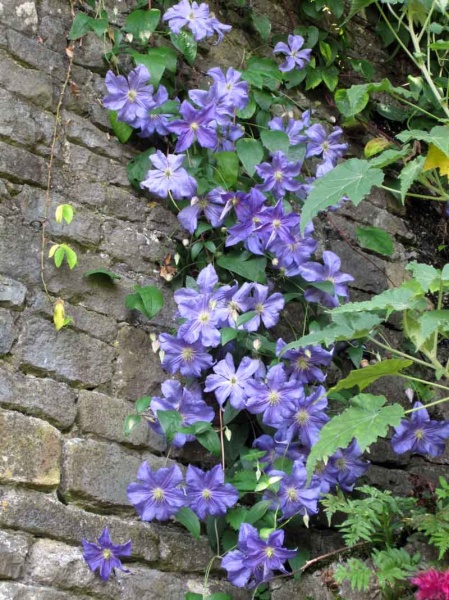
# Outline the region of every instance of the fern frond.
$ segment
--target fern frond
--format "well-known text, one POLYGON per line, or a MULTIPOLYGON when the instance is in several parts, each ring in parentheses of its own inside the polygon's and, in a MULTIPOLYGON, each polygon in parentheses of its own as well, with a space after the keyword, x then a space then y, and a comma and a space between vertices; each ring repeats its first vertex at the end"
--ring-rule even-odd
POLYGON ((367 567, 365 563, 359 559, 352 558, 347 561, 347 566, 339 565, 334 573, 334 579, 339 584, 346 580, 350 583, 352 589, 358 591, 365 591, 368 589, 372 573, 371 569, 367 567))

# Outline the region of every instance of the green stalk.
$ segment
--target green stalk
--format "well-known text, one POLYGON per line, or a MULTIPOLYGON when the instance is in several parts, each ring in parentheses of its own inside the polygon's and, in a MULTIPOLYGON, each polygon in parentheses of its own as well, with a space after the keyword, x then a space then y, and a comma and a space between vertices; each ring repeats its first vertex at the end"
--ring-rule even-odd
POLYGON ((437 368, 435 365, 412 356, 407 354, 392 347, 382 343, 370 336, 367 338, 373 343, 389 352, 410 360, 418 364, 420 364, 428 368, 435 370, 442 368, 440 364, 437 368))
MULTIPOLYGON (((444 398, 425 405, 423 406, 427 409, 429 407, 435 406, 444 402, 449 401, 449 396, 444 398)), ((409 414, 416 411, 420 409, 424 407, 416 407, 416 408, 409 409, 404 412, 404 414, 409 414)))

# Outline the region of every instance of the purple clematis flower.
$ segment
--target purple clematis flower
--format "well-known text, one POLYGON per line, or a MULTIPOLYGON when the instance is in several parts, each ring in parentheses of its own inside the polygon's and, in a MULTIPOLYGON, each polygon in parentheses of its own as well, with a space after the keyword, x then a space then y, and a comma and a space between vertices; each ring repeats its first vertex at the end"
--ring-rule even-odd
POLYGON ((275 293, 268 297, 269 287, 261 284, 252 283, 253 297, 253 304, 249 309, 257 314, 247 322, 243 324, 243 329, 252 332, 258 330, 262 321, 266 328, 270 328, 277 324, 279 320, 281 311, 283 310, 285 303, 283 296, 279 293, 275 293))
POLYGON ((209 18, 210 11, 208 5, 204 3, 199 4, 195 1, 191 3, 189 0, 181 0, 180 2, 167 10, 163 17, 163 21, 168 21, 168 26, 173 33, 178 34, 185 25, 192 33, 196 41, 200 41, 209 35, 207 22, 209 18))
POLYGON ((171 194, 175 200, 184 197, 191 197, 196 193, 197 185, 195 179, 189 175, 182 166, 185 154, 175 155, 170 154, 166 156, 159 150, 155 151, 157 152, 149 157, 151 162, 156 169, 148 171, 147 175, 145 180, 141 182, 141 188, 146 188, 151 192, 161 197, 165 198, 171 194))
POLYGON ((237 491, 230 483, 224 483, 224 473, 221 465, 217 465, 207 472, 206 472, 189 464, 187 471, 186 478, 186 490, 188 505, 200 519, 205 519, 207 515, 217 516, 221 516, 226 514, 228 508, 232 507, 237 501, 239 496, 237 491))
POLYGON ((180 486, 183 481, 183 477, 180 469, 177 465, 167 468, 162 468, 156 471, 152 470, 147 462, 143 462, 139 468, 137 474, 138 482, 134 482, 128 485, 127 490, 128 497, 131 503, 139 514, 143 521, 151 521, 154 519, 162 520, 167 520, 187 504, 186 498, 184 493, 180 486))
POLYGON ((130 571, 123 568, 119 556, 130 556, 132 543, 130 539, 126 544, 114 545, 111 540, 106 526, 98 540, 98 545, 83 539, 82 544, 84 549, 83 558, 93 572, 97 570, 102 580, 107 581, 114 569, 119 569, 127 573, 130 571))
POLYGON ((227 71, 225 76, 221 68, 216 67, 209 70, 207 74, 213 79, 214 83, 212 87, 222 102, 232 108, 244 109, 248 103, 249 86, 247 82, 241 80, 241 72, 234 70, 231 66, 227 71))
POLYGON ((207 21, 208 37, 216 33, 218 38, 214 45, 216 45, 221 42, 224 38, 224 34, 232 30, 232 26, 222 23, 218 20, 213 12, 211 12, 208 20, 207 21))
POLYGON ((268 207, 261 211, 258 216, 259 220, 259 224, 255 231, 264 239, 266 249, 271 250, 274 243, 278 240, 291 244, 295 244, 295 235, 298 231, 298 226, 300 222, 300 218, 298 214, 294 212, 285 214, 284 206, 282 201, 278 201, 274 207, 268 207))
POLYGON ((255 374, 259 367, 259 361, 248 357, 243 358, 237 370, 236 371, 233 358, 230 353, 227 353, 225 359, 217 363, 213 368, 215 374, 207 376, 206 383, 205 392, 209 392, 214 391, 218 402, 222 408, 228 398, 233 408, 238 409, 244 409, 247 398, 245 387, 247 382, 255 374))
POLYGON ((190 344, 184 340, 173 336, 169 334, 164 333, 159 336, 161 348, 164 353, 162 361, 162 368, 172 374, 179 372, 186 377, 200 377, 202 371, 211 367, 213 363, 213 359, 200 342, 190 344))
MULTIPOLYGON (((338 143, 343 133, 342 129, 338 127, 334 128, 329 137, 321 124, 314 124, 306 130, 306 135, 310 141, 307 146, 306 157, 322 155, 324 162, 330 165, 335 166, 338 159, 344 155, 348 147, 348 143, 338 143)), ((320 175, 323 175, 326 170, 323 172, 323 165, 320 175)), ((331 170, 329 165, 327 170, 331 170)))
POLYGON ((190 206, 183 209, 178 213, 178 219, 181 224, 189 233, 193 234, 197 228, 198 218, 203 212, 207 220, 213 227, 220 227, 223 221, 221 215, 223 210, 224 200, 221 193, 217 189, 210 191, 207 195, 200 198, 195 195, 191 200, 190 206))
MULTIPOLYGON (((317 381, 321 382, 325 380, 325 375, 317 365, 324 366, 328 366, 332 360, 332 352, 326 351, 320 346, 308 346, 301 348, 288 350, 282 355, 283 359, 290 361, 289 364, 289 373, 296 377, 298 381, 305 384, 309 383, 313 383, 317 381)), ((276 344, 276 354, 279 356, 286 343, 280 338, 276 344)))
POLYGON ((262 191, 271 191, 274 197, 278 200, 282 198, 287 191, 295 191, 299 189, 302 184, 292 178, 299 176, 302 166, 301 162, 289 162, 283 152, 278 151, 274 153, 271 164, 266 162, 256 166, 256 173, 264 180, 263 184, 258 184, 258 189, 262 191))
POLYGON ((285 370, 282 364, 277 364, 269 369, 267 374, 266 381, 260 380, 248 380, 246 384, 246 392, 248 399, 246 403, 246 407, 249 412, 253 414, 258 414, 263 413, 263 423, 270 426, 277 428, 283 423, 286 414, 291 414, 294 409, 295 403, 303 394, 302 387, 299 387, 296 381, 292 380, 288 380, 285 370))
MULTIPOLYGON (((325 389, 321 386, 317 387, 310 396, 305 397, 304 390, 296 381, 298 393, 293 402, 286 406, 283 413, 284 418, 280 428, 275 436, 277 442, 289 443, 298 440, 309 449, 317 442, 321 428, 329 421, 329 417, 324 412, 327 407, 327 399, 325 393, 325 389)), ((293 376, 289 381, 294 381, 293 376)))
POLYGON ((277 442, 271 435, 263 434, 254 440, 252 446, 260 450, 266 451, 266 455, 259 459, 260 463, 266 465, 263 470, 270 470, 277 459, 282 458, 287 458, 293 461, 298 460, 304 461, 307 459, 308 453, 299 443, 291 443, 289 444, 277 442))
POLYGON ((334 291, 333 295, 318 289, 307 289, 305 293, 305 299, 309 302, 317 302, 328 308, 333 308, 339 305, 339 297, 348 298, 348 291, 346 283, 355 279, 350 275, 340 272, 341 260, 337 255, 330 251, 324 251, 323 256, 324 266, 318 263, 311 262, 305 263, 299 268, 300 274, 306 281, 322 283, 328 281, 332 283, 334 287, 334 291))
POLYGON ((293 463, 292 475, 284 477, 281 481, 276 503, 275 507, 279 506, 284 519, 290 518, 297 514, 304 515, 316 514, 318 511, 318 502, 321 491, 321 485, 318 478, 313 477, 307 488, 307 473, 302 461, 298 460, 293 463))
POLYGON ((156 104, 153 95, 153 87, 148 84, 150 78, 150 74, 144 65, 139 65, 129 73, 127 78, 121 75, 117 76, 111 71, 108 71, 105 79, 105 83, 109 94, 104 97, 103 104, 107 109, 111 110, 118 111, 117 118, 131 125, 138 119, 145 119, 148 113, 156 104))
POLYGON ((395 427, 395 433, 392 438, 391 442, 394 451, 399 454, 409 451, 419 454, 434 456, 439 456, 444 453, 446 440, 449 436, 449 421, 441 421, 431 420, 425 407, 419 402, 415 402, 413 408, 418 410, 413 411, 409 420, 403 419, 399 426, 395 427))
POLYGON ((286 43, 282 42, 277 43, 273 51, 273 54, 281 53, 286 55, 286 61, 279 66, 279 71, 287 72, 296 68, 301 69, 310 61, 311 49, 300 50, 304 44, 304 38, 299 35, 288 35, 288 46, 286 43))
POLYGON ((352 491, 355 483, 357 479, 364 475, 370 464, 368 461, 360 460, 362 453, 355 438, 346 449, 339 449, 329 460, 322 474, 323 478, 328 482, 330 487, 337 485, 344 491, 352 491))
POLYGON ((245 587, 248 583, 248 588, 252 588, 260 583, 269 581, 274 575, 273 571, 278 570, 287 573, 283 563, 296 555, 296 551, 287 549, 282 546, 284 539, 284 530, 273 531, 266 540, 261 539, 258 530, 245 522, 240 528, 237 549, 227 553, 223 558, 221 565, 228 573, 228 579, 235 587, 245 587))
POLYGON ((181 104, 180 113, 183 119, 172 121, 167 125, 167 129, 171 132, 176 133, 179 137, 175 148, 175 152, 181 152, 188 149, 196 140, 201 147, 214 149, 218 142, 216 129, 213 124, 215 117, 215 108, 213 105, 199 110, 194 108, 187 100, 181 104))
MULTIPOLYGON (((182 387, 180 382, 176 380, 166 380, 160 387, 165 398, 157 397, 153 397, 150 408, 156 419, 155 423, 149 422, 150 426, 158 433, 163 434, 162 429, 157 421, 159 411, 175 411, 179 412, 182 418, 182 426, 188 426, 200 421, 211 422, 214 417, 214 410, 205 403, 202 397, 199 386, 191 386, 190 388, 182 387)), ((174 436, 172 443, 174 447, 182 447, 186 442, 195 440, 194 434, 178 433, 174 436)))
POLYGON ((275 130, 284 132, 288 135, 290 143, 293 146, 297 145, 301 143, 306 143, 308 139, 304 130, 310 126, 310 111, 305 111, 302 116, 302 119, 296 120, 289 117, 287 121, 282 117, 275 117, 267 123, 271 130, 275 130))

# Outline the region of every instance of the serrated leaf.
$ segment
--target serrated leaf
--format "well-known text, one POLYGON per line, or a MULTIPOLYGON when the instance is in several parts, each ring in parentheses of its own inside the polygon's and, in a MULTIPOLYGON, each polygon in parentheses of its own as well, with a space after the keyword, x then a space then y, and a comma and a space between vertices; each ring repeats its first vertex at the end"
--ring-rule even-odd
POLYGON ((386 150, 379 155, 369 160, 370 167, 384 168, 384 167, 397 162, 401 159, 406 157, 409 153, 409 145, 399 150, 393 149, 386 150))
POLYGON ((346 195, 357 206, 370 191, 373 186, 380 186, 385 176, 380 169, 372 168, 368 162, 360 159, 351 159, 339 165, 323 176, 315 181, 311 192, 304 203, 301 218, 301 233, 304 234, 305 228, 318 213, 330 206, 336 205, 346 195))
POLYGON ((398 404, 385 406, 386 400, 385 396, 377 396, 370 394, 360 394, 351 399, 351 406, 327 423, 321 430, 319 439, 312 448, 307 461, 307 470, 309 478, 311 477, 316 465, 320 461, 325 461, 336 452, 339 448, 344 449, 348 447, 354 438, 356 439, 361 451, 365 450, 380 437, 385 437, 390 426, 398 426, 404 415, 404 409, 398 404))
POLYGON ((269 37, 271 32, 271 23, 270 19, 266 16, 257 14, 252 11, 251 16, 252 22, 262 39, 262 40, 266 41, 269 37))
POLYGON ((389 234, 384 230, 377 227, 364 226, 356 228, 356 236, 361 247, 374 251, 379 254, 385 256, 392 256, 394 249, 393 241, 389 234))
POLYGON ((255 166, 259 165, 263 158, 264 154, 262 145, 258 140, 252 139, 239 139, 236 143, 236 148, 237 154, 248 175, 252 177, 255 172, 255 166))
POLYGON ((278 151, 282 151, 283 153, 287 153, 290 145, 289 137, 285 132, 274 130, 265 130, 260 132, 260 137, 263 144, 271 153, 278 151))
POLYGON ((396 375, 412 364, 412 361, 400 359, 388 359, 366 367, 351 371, 347 377, 341 380, 328 391, 335 392, 345 389, 350 389, 356 386, 362 391, 378 379, 384 376, 396 375))
POLYGON ((424 309, 427 305, 423 295, 421 287, 415 282, 409 281, 396 288, 387 290, 377 295, 368 301, 349 303, 333 309, 331 313, 333 319, 337 314, 348 313, 352 314, 356 312, 377 310, 400 311, 411 309, 424 309))
POLYGON ((105 277, 111 280, 112 281, 121 279, 121 276, 106 269, 102 267, 100 267, 96 269, 89 270, 83 273, 83 276, 87 278, 90 277, 97 277, 101 278, 105 277))
POLYGON ((401 142, 407 142, 413 139, 426 142, 430 145, 432 144, 441 150, 445 155, 449 155, 449 126, 435 126, 428 133, 422 130, 411 130, 402 132, 396 136, 401 142))
POLYGON ((402 202, 404 202, 408 191, 413 183, 417 178, 423 170, 425 159, 423 156, 419 156, 414 159, 407 163, 407 164, 402 170, 399 176, 400 188, 400 193, 402 202))
POLYGON ((235 473, 230 483, 239 491, 245 492, 254 491, 255 487, 257 483, 256 474, 252 471, 240 471, 235 473))
POLYGON ((245 522, 246 518, 248 514, 248 510, 243 507, 235 507, 228 511, 226 515, 226 521, 235 531, 239 530, 243 522, 245 522))
POLYGON ((235 187, 238 181, 239 169, 239 158, 236 152, 222 152, 218 153, 215 153, 214 156, 217 162, 217 172, 218 170, 217 180, 221 186, 227 189, 235 187))
POLYGON ((364 148, 364 152, 365 158, 370 158, 389 148, 393 146, 392 142, 387 139, 383 137, 378 137, 372 139, 368 141, 364 148))
POLYGON ((230 254, 220 256, 217 261, 218 266, 237 274, 243 277, 249 281, 260 283, 265 283, 266 279, 265 269, 268 260, 264 257, 244 259, 241 254, 230 254))
POLYGON ((155 31, 160 20, 160 11, 157 9, 152 9, 148 10, 133 10, 126 18, 125 25, 123 29, 126 33, 131 33, 135 39, 139 40, 140 42, 147 43, 153 32, 155 31))
POLYGON ((170 39, 175 48, 179 50, 189 64, 192 65, 195 61, 197 53, 197 44, 193 36, 189 31, 181 30, 179 34, 170 33, 170 39))
POLYGON ((441 277, 442 275, 440 271, 430 265, 419 263, 413 261, 406 266, 406 269, 412 272, 414 279, 418 282, 421 287, 423 292, 425 293, 429 291, 433 292, 439 289, 441 277))
POLYGON ((126 143, 132 134, 134 130, 131 126, 117 119, 117 111, 109 111, 109 116, 112 129, 113 129, 114 133, 121 143, 126 143))
POLYGON ((182 507, 175 515, 175 519, 185 527, 191 534, 195 539, 200 539, 201 525, 199 519, 195 513, 191 509, 187 507, 182 507))
POLYGON ((164 302, 163 296, 160 290, 154 286, 145 286, 143 287, 135 286, 135 293, 127 295, 125 302, 126 307, 130 309, 136 309, 143 313, 148 319, 151 319, 162 309, 164 302))

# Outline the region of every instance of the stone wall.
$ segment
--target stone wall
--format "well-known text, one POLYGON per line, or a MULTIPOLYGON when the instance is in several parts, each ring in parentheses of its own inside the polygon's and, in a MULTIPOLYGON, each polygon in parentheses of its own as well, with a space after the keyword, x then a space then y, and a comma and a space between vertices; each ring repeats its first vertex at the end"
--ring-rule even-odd
MULTIPOLYGON (((138 396, 155 393, 164 377, 148 335, 172 327, 173 303, 170 290, 158 277, 158 264, 173 247, 178 225, 174 214, 136 194, 127 182, 126 165, 134 151, 110 138, 107 113, 100 104, 104 91, 103 42, 91 34, 75 45, 74 67, 63 99, 59 132, 55 147, 46 237, 50 243, 68 242, 78 253, 79 265, 71 271, 65 264, 58 270, 47 256, 49 244, 44 247, 45 279, 51 301, 62 298, 75 323, 57 333, 52 322, 52 304, 44 292, 40 274, 42 223, 45 216, 47 178, 56 110, 69 63, 65 41, 73 19, 69 0, 3 0, 0 4, 0 594, 0 600, 61 600, 93 598, 155 600, 182 600, 186 591, 201 591, 204 569, 212 555, 206 540, 195 541, 180 526, 140 523, 127 500, 126 489, 144 459, 157 468, 167 464, 161 439, 142 424, 128 438, 123 435, 123 423, 138 396), (81 537, 94 542, 107 524, 115 544, 132 539, 131 575, 121 573, 104 584, 82 562, 81 537), (166 300, 164 310, 149 323, 125 308, 125 297, 137 285, 159 284, 166 300), (77 212, 71 225, 58 225, 53 218, 55 206, 65 202, 72 204, 77 212), (111 282, 84 276, 85 271, 100 268, 111 270, 122 278, 111 282)), ((375 195, 355 212, 349 208, 332 217, 334 224, 320 227, 325 245, 343 257, 343 267, 355 276, 358 294, 377 292, 402 279, 404 252, 401 243, 411 238, 401 220, 387 211, 387 199, 375 195), (384 227, 397 238, 396 251, 390 262, 371 256, 367 262, 337 232, 342 228, 353 240, 356 221, 384 227)), ((330 531, 312 531, 303 542, 317 555, 341 543, 330 531)), ((229 589, 216 568, 210 582, 210 590, 229 589)), ((395 470, 391 487, 407 486, 407 475, 395 470)), ((119 17, 134 1, 118 1, 119 17)), ((385 484, 378 467, 373 467, 371 477, 385 484)), ((201 60, 214 65, 217 49, 201 60)), ((174 457, 185 464, 193 457, 185 453, 174 457)), ((234 42, 245 44, 245 36, 236 30, 234 42)), ((377 462, 385 462, 386 453, 380 447, 377 462)), ((234 589, 235 600, 251 597, 234 589)), ((281 600, 290 588, 274 595, 281 600)))

